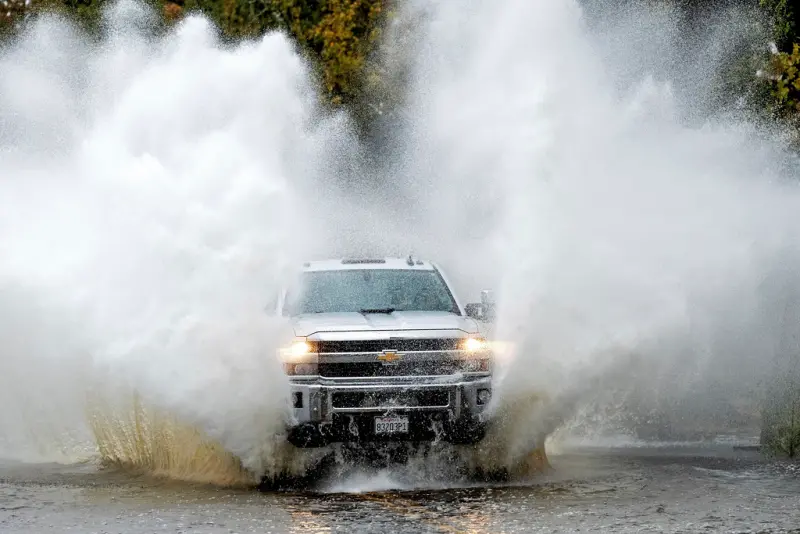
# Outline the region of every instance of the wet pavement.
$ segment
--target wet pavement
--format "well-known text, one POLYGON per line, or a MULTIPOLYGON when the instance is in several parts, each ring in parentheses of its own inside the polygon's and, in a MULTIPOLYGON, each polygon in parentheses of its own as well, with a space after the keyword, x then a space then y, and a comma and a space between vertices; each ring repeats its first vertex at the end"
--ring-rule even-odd
POLYGON ((757 452, 716 445, 574 450, 551 457, 553 472, 523 483, 490 486, 437 489, 418 489, 425 484, 417 480, 417 489, 385 490, 393 485, 392 472, 364 473, 349 480, 325 481, 317 491, 266 493, 249 490, 231 490, 156 480, 96 469, 91 463, 71 466, 0 463, 0 533, 52 533, 61 532, 134 534, 156 532, 207 534, 229 533, 426 532, 505 533, 532 532, 800 532, 800 466, 762 459, 757 452))

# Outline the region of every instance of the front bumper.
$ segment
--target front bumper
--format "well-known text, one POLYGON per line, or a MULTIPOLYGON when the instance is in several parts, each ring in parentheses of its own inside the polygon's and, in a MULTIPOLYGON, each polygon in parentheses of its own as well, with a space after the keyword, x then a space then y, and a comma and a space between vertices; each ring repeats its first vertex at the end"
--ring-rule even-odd
POLYGON ((309 429, 323 437, 326 443, 352 440, 391 439, 433 439, 437 433, 436 425, 447 428, 457 425, 479 425, 484 423, 484 412, 489 400, 479 400, 479 390, 487 390, 491 396, 491 376, 484 373, 464 373, 460 375, 351 378, 320 378, 306 379, 293 377, 291 384, 292 427, 309 429), (372 434, 372 421, 377 417, 393 415, 409 416, 411 430, 409 435, 379 437, 372 434))

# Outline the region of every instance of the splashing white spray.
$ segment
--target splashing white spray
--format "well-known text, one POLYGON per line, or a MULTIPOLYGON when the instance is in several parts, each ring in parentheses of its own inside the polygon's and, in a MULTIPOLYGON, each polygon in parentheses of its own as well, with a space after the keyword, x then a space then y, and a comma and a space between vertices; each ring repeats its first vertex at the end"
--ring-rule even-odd
POLYGON ((105 393, 137 389, 151 402, 201 429, 258 472, 291 464, 279 447, 284 386, 272 355, 277 340, 259 309, 294 260, 335 251, 416 252, 444 262, 466 296, 485 284, 498 287, 501 307, 498 335, 516 346, 516 357, 504 368, 495 402, 501 424, 487 445, 490 457, 511 464, 529 452, 532 440, 554 429, 609 391, 668 382, 676 397, 697 381, 708 383, 735 365, 738 388, 750 387, 759 370, 759 355, 770 353, 768 309, 773 296, 760 293, 759 283, 785 250, 797 251, 797 234, 792 225, 799 201, 792 186, 777 184, 768 164, 780 155, 755 143, 748 128, 713 126, 695 131, 682 126, 667 86, 644 80, 622 95, 608 68, 609 55, 597 51, 574 1, 469 1, 424 7, 423 39, 414 54, 406 128, 396 128, 396 154, 371 198, 332 186, 331 169, 363 178, 343 117, 324 118, 316 109, 307 70, 281 34, 223 50, 205 20, 191 16, 164 38, 148 37, 144 13, 135 4, 118 3, 109 15, 109 38, 93 47, 57 19, 42 20, 1 56, 0 204, 1 282, 5 337, 2 380, 4 400, 30 410, 23 421, 11 408, 0 413, 9 438, 17 439, 32 427, 78 429, 86 383, 102 376, 105 393), (543 409, 532 410, 532 397, 544 392, 551 400, 543 409))
MULTIPOLYGON (((668 84, 659 84, 645 71, 635 83, 626 85, 607 73, 625 71, 588 31, 576 1, 507 1, 502 3, 475 1, 426 6, 427 34, 417 61, 409 131, 413 168, 406 187, 420 192, 424 227, 436 232, 431 242, 460 242, 446 251, 473 289, 478 274, 498 285, 501 308, 497 336, 516 347, 515 356, 503 372, 496 401, 500 424, 488 456, 512 464, 529 452, 532 441, 570 421, 584 406, 597 402, 635 413, 635 403, 651 404, 661 397, 673 405, 700 391, 678 417, 689 418, 696 409, 709 424, 707 402, 714 417, 727 418, 706 390, 722 388, 729 399, 751 397, 774 351, 765 323, 782 306, 761 285, 773 266, 793 257, 799 243, 794 221, 800 202, 796 182, 786 182, 775 169, 785 156, 763 142, 747 124, 709 124, 697 130, 683 126, 677 103, 668 84), (631 405, 621 407, 613 392, 641 393, 622 398, 631 405), (540 394, 551 400, 543 406, 536 400, 540 394)), ((669 38, 677 22, 660 12, 657 19, 667 23, 657 53, 678 56, 669 38)), ((645 21, 651 16, 645 9, 637 14, 645 21)), ((636 53, 626 49, 623 62, 636 53)))
MULTIPOLYGON (((48 18, 39 22, 0 58, 2 114, 0 238, 4 314, 18 319, 4 324, 21 342, 4 342, 2 390, 8 401, 1 417, 15 417, 14 405, 40 407, 24 425, 47 428, 48 402, 55 401, 54 409, 73 409, 69 424, 78 425, 83 415, 83 399, 91 380, 99 379, 104 394, 137 392, 150 404, 200 428, 257 473, 280 462, 272 445, 282 420, 286 389, 274 353, 279 341, 262 310, 267 298, 301 254, 302 220, 294 216, 297 199, 317 165, 322 164, 327 136, 337 135, 336 123, 318 118, 308 72, 285 36, 276 34, 226 51, 217 42, 207 20, 190 16, 165 38, 152 37, 145 24, 148 13, 135 3, 117 3, 107 15, 108 37, 100 46, 91 46, 62 20, 48 18), (44 298, 48 304, 21 316, 21 308, 44 298), (67 344, 60 325, 78 341, 67 344)), ((8 420, 3 433, 18 435, 26 428, 8 420)))

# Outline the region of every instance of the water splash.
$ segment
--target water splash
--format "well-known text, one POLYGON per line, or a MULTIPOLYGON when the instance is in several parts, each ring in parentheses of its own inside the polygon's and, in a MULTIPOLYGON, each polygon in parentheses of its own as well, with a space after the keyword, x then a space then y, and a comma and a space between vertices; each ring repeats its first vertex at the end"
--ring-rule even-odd
MULTIPOLYGON (((314 174, 324 167, 325 148, 340 131, 337 118, 319 114, 308 70, 284 35, 274 33, 231 49, 222 47, 206 19, 190 16, 163 38, 147 29, 148 12, 136 3, 119 2, 107 11, 107 34, 97 46, 59 19, 48 16, 35 24, 0 56, 2 111, 0 183, 0 283, 6 315, 19 318, 11 327, 20 343, 4 343, 2 391, 19 406, 38 407, 23 420, 4 409, 4 435, 17 436, 51 426, 49 415, 59 413, 62 424, 77 431, 85 444, 93 439, 86 425, 85 392, 98 386, 111 402, 130 403, 134 391, 148 406, 198 430, 239 458, 245 468, 257 473, 291 468, 293 460, 282 457, 278 429, 282 429, 287 388, 274 355, 280 340, 276 326, 263 314, 264 305, 301 256, 306 234, 299 200, 314 174), (41 308, 21 316, 29 303, 42 301, 41 308)), ((113 429, 93 426, 102 443, 113 429)))
MULTIPOLYGON (((722 397, 751 399, 764 370, 763 359, 774 356, 782 311, 771 287, 792 286, 792 269, 774 270, 776 264, 796 265, 798 192, 786 175, 779 146, 745 122, 720 121, 689 128, 684 120, 695 108, 684 89, 709 90, 694 78, 714 73, 713 57, 687 69, 678 91, 650 57, 678 58, 675 19, 668 13, 637 12, 599 39, 575 1, 474 1, 409 4, 417 45, 390 57, 412 73, 400 123, 389 124, 383 165, 366 165, 349 131, 347 116, 321 114, 308 71, 285 36, 276 33, 232 47, 221 47, 207 21, 192 15, 165 36, 151 35, 146 10, 131 2, 116 3, 107 14, 107 35, 94 45, 64 21, 46 17, 1 53, 0 90, 0 282, 4 333, 17 341, 5 346, 0 392, 11 406, 28 407, 24 419, 11 409, 1 412, 3 432, 16 443, 2 454, 13 454, 66 433, 92 445, 95 436, 86 428, 85 391, 98 384, 129 413, 132 390, 149 406, 200 432, 254 473, 301 469, 307 457, 284 446, 280 435, 286 387, 272 354, 278 341, 272 324, 258 313, 271 292, 300 258, 354 253, 420 254, 440 261, 470 301, 485 286, 496 287, 501 304, 497 335, 514 350, 501 369, 493 407, 499 419, 485 445, 471 452, 478 465, 521 463, 545 436, 598 405, 602 423, 654 407, 682 419, 722 397), (661 48, 618 51, 638 24, 650 22, 661 48)), ((147 447, 126 452, 109 445, 107 457, 141 457, 147 447)), ((119 436, 94 426, 101 443, 117 443, 119 436)), ((721 415, 715 408, 698 425, 721 415)))
MULTIPOLYGON (((671 416, 676 425, 665 430, 668 434, 714 426, 757 424, 758 393, 766 362, 773 358, 770 323, 782 308, 762 282, 799 247, 795 222, 800 195, 779 144, 745 121, 728 118, 693 127, 702 96, 685 97, 687 86, 708 93, 722 57, 707 53, 692 65, 675 15, 645 8, 630 13, 627 27, 614 26, 613 38, 601 39, 589 29, 577 1, 508 1, 501 3, 480 1, 422 6, 424 40, 414 61, 414 81, 403 145, 411 170, 401 177, 423 214, 416 229, 433 232, 429 245, 451 243, 441 254, 460 271, 459 282, 474 293, 478 283, 495 284, 499 299, 498 337, 515 349, 502 371, 495 401, 498 434, 484 457, 522 460, 539 439, 587 412, 586 407, 611 408, 602 419, 640 429, 644 425, 624 418, 651 411, 671 416), (661 45, 658 50, 618 48, 618 42, 636 42, 636 31, 654 21, 662 28, 652 36, 661 45), (684 60, 680 91, 675 91, 662 66, 667 58, 684 60), (737 422, 726 409, 743 400, 749 415, 737 422), (631 73, 631 57, 640 68, 631 73), (657 51, 661 63, 649 62, 657 51)), ((729 25, 726 39, 747 43, 747 24, 729 25)), ((713 43, 701 42, 693 50, 710 50, 713 43)), ((597 426, 586 417, 583 426, 597 426)))
POLYGON ((114 399, 94 399, 88 414, 90 424, 98 450, 100 463, 105 467, 118 468, 130 472, 139 472, 152 476, 166 477, 171 479, 228 486, 253 486, 259 482, 258 475, 244 468, 240 459, 206 436, 195 427, 183 424, 173 417, 145 407, 138 396, 132 394, 132 403, 127 410, 112 410, 114 399))

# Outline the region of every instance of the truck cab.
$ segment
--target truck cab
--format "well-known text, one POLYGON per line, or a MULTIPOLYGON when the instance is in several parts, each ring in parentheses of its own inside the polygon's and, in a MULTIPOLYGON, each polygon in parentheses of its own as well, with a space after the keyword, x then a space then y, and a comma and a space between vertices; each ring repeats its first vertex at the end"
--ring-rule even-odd
POLYGON ((292 340, 277 353, 290 385, 291 424, 287 439, 297 447, 321 447, 331 443, 390 441, 420 442, 442 440, 460 444, 473 444, 484 438, 486 422, 484 413, 491 398, 494 355, 483 331, 493 316, 493 306, 486 293, 482 302, 463 306, 441 269, 433 263, 412 258, 338 259, 303 263, 296 287, 281 291, 274 310, 288 322, 292 340))

